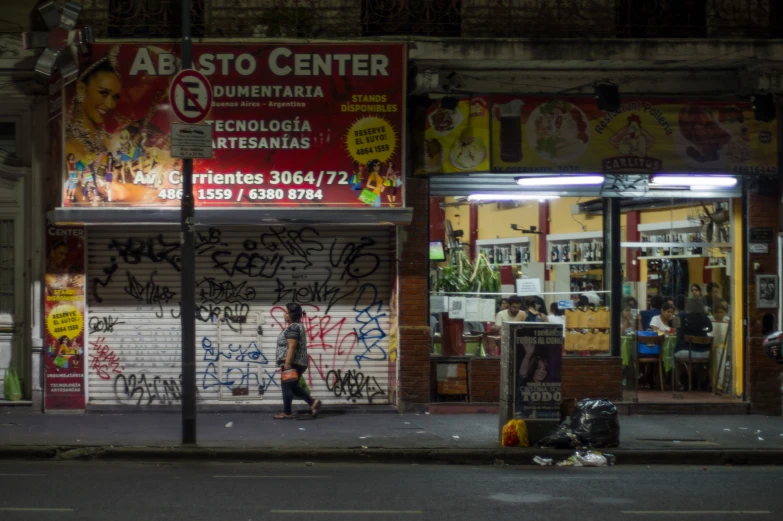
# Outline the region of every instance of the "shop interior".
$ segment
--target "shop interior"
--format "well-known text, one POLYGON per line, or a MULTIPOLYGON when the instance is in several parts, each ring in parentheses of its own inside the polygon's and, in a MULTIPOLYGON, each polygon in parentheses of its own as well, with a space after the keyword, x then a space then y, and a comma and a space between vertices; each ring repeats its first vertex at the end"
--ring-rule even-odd
MULTIPOLYGON (((706 200, 646 197, 622 199, 620 208, 622 303, 610 305, 605 259, 603 204, 600 197, 555 197, 512 201, 470 200, 466 197, 440 197, 430 201, 443 225, 430 221, 430 320, 431 358, 437 361, 500 357, 500 334, 494 320, 513 294, 521 297, 523 311, 533 319, 563 324, 565 357, 610 356, 611 314, 620 314, 624 401, 648 403, 676 401, 721 402, 737 400, 742 394, 741 332, 731 326, 742 323, 741 306, 733 305, 742 256, 739 200, 726 198, 706 200)), ((438 385, 435 401, 471 400, 466 389, 438 385)))

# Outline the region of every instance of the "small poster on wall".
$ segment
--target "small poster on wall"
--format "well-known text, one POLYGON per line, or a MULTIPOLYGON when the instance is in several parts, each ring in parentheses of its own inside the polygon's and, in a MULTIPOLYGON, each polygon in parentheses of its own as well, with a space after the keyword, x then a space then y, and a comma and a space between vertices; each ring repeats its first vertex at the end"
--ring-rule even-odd
POLYGON ((776 275, 757 275, 756 280, 756 287, 757 299, 756 308, 777 308, 778 304, 778 283, 776 275))
POLYGON ((85 409, 84 368, 85 361, 84 346, 84 257, 85 253, 84 228, 76 226, 60 226, 48 225, 46 238, 47 246, 44 317, 46 329, 44 355, 45 382, 44 387, 44 406, 46 410, 59 409, 85 409))
POLYGON ((514 349, 515 417, 525 419, 560 419, 560 412, 562 375, 561 373, 563 340, 561 325, 556 324, 548 324, 526 323, 525 325, 512 327, 512 340, 514 349))

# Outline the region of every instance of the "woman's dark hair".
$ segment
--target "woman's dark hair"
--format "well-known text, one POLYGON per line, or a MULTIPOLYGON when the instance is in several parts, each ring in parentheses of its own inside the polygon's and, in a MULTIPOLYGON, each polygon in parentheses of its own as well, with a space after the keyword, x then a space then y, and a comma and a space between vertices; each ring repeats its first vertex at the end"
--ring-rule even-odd
POLYGON ((534 308, 538 307, 536 306, 537 302, 534 297, 526 297, 525 300, 525 306, 528 308, 532 307, 534 308))
POLYGON ((504 302, 506 302, 508 305, 508 298, 503 298, 500 300, 501 304, 504 302))
POLYGON ((303 311, 300 305, 296 303, 289 303, 285 305, 292 322, 295 323, 300 322, 303 315, 303 311))
POLYGON ((78 77, 78 81, 87 84, 91 81, 91 79, 99 73, 111 73, 117 76, 117 72, 113 67, 108 55, 107 55, 98 61, 86 67, 83 73, 78 77))
POLYGON ((368 172, 372 172, 376 164, 380 166, 382 166, 382 164, 380 160, 376 159, 373 159, 368 162, 367 166, 368 172))
POLYGON ((509 305, 510 306, 514 304, 522 305, 522 298, 516 295, 512 295, 514 296, 509 297, 508 301, 509 305))
POLYGON ((633 297, 625 297, 623 300, 623 307, 628 306, 633 309, 638 308, 638 304, 635 298, 633 297))
POLYGON ((59 343, 62 344, 67 344, 69 340, 67 336, 63 335, 58 340, 59 343))
POLYGON ((651 308, 654 309, 661 309, 664 303, 664 300, 662 296, 658 295, 652 297, 651 302, 651 308))
POLYGON ((668 302, 667 302, 663 304, 661 308, 661 312, 667 311, 670 310, 674 310, 674 305, 668 302))
POLYGON ((700 285, 696 283, 692 284, 691 285, 691 290, 696 289, 700 292, 702 291, 702 289, 700 285))
POLYGON ((553 315, 558 316, 563 316, 564 314, 562 310, 560 310, 560 309, 557 302, 553 302, 550 306, 550 310, 553 315))
POLYGON ((61 247, 65 247, 67 250, 67 245, 65 241, 61 240, 55 243, 50 249, 51 253, 55 251, 61 247))

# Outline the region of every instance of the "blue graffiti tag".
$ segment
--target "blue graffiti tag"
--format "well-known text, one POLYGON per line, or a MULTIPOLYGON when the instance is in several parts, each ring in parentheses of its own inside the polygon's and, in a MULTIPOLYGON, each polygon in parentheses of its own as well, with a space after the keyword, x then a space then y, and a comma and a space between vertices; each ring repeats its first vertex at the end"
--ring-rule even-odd
POLYGON ((229 344, 225 350, 213 345, 212 341, 207 337, 202 337, 203 361, 209 362, 202 375, 202 388, 206 390, 215 387, 225 387, 229 389, 236 387, 260 386, 262 383, 259 378, 258 370, 253 369, 259 365, 265 365, 270 363, 254 341, 244 346, 240 344, 229 344), (216 362, 221 358, 238 362, 245 362, 245 367, 232 367, 224 368, 224 373, 222 377, 219 373, 216 362))
POLYGON ((364 352, 355 356, 355 361, 360 369, 362 360, 375 361, 383 361, 387 359, 387 353, 378 343, 387 336, 381 327, 379 319, 386 316, 386 313, 382 313, 383 301, 378 298, 378 291, 375 285, 367 283, 361 286, 353 309, 357 314, 355 321, 362 326, 354 329, 357 337, 357 344, 365 348, 364 352), (359 303, 364 300, 365 291, 372 292, 371 304, 365 306, 359 303))

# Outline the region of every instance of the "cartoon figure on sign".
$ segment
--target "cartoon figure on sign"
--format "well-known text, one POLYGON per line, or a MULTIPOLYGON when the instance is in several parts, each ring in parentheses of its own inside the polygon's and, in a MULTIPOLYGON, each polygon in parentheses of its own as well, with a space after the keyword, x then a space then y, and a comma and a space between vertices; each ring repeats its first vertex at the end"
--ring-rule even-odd
POLYGON ((374 159, 367 164, 368 175, 366 184, 359 197, 359 200, 373 207, 381 207, 381 194, 385 189, 384 184, 384 180, 380 173, 382 164, 380 160, 374 159))
POLYGON ((711 162, 719 160, 721 149, 731 141, 731 135, 721 128, 709 108, 692 105, 681 108, 679 115, 680 134, 691 144, 684 151, 690 158, 699 163, 711 162))
POLYGON ((638 115, 634 114, 628 117, 626 126, 618 132, 610 139, 610 143, 617 148, 620 153, 625 156, 646 157, 648 150, 654 143, 654 139, 651 134, 642 128, 641 121, 638 115))
POLYGON ((142 146, 143 140, 143 134, 139 136, 136 140, 132 140, 128 129, 123 129, 120 133, 120 148, 116 151, 122 165, 121 174, 121 181, 124 185, 126 181, 125 174, 126 168, 133 179, 133 174, 132 165, 138 161, 143 154, 142 146), (136 144, 138 140, 139 145, 136 144))
POLYGON ((115 166, 116 162, 113 155, 110 153, 105 153, 98 169, 98 174, 97 178, 98 186, 102 190, 105 195, 105 201, 112 202, 112 188, 115 166))
POLYGON ((73 203, 75 200, 75 190, 79 182, 79 175, 76 168, 76 162, 74 153, 68 153, 66 160, 68 172, 68 179, 65 185, 65 199, 73 203))
POLYGON ((364 167, 359 161, 353 160, 353 173, 350 180, 351 188, 358 193, 362 191, 362 184, 364 181, 364 167))
POLYGON ((387 191, 387 198, 392 207, 396 204, 396 200, 398 188, 401 184, 401 180, 399 176, 399 171, 395 170, 395 165, 394 161, 390 160, 388 162, 386 173, 384 177, 384 186, 387 191))
POLYGON ((97 188, 94 169, 96 165, 96 155, 92 153, 89 153, 80 161, 76 165, 76 169, 79 174, 80 180, 83 187, 83 194, 81 194, 95 206, 100 197, 97 194, 97 188))
POLYGON ((81 355, 83 351, 76 341, 71 342, 67 336, 62 336, 57 340, 58 346, 51 346, 49 350, 50 352, 54 351, 54 358, 53 362, 55 366, 62 369, 77 368, 79 367, 81 355))

